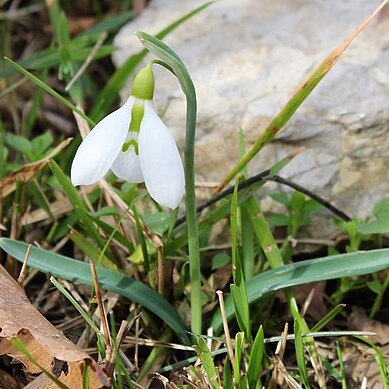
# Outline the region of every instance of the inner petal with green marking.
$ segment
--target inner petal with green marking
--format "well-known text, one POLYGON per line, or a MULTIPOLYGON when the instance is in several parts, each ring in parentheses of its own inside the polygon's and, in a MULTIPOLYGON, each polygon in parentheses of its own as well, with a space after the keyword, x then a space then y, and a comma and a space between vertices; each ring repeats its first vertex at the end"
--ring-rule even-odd
POLYGON ((129 152, 131 147, 133 147, 136 155, 138 156, 139 154, 138 141, 138 137, 140 129, 140 125, 144 115, 144 100, 140 99, 136 99, 132 108, 131 115, 131 119, 130 123, 127 137, 125 142, 122 147, 122 152, 129 152))

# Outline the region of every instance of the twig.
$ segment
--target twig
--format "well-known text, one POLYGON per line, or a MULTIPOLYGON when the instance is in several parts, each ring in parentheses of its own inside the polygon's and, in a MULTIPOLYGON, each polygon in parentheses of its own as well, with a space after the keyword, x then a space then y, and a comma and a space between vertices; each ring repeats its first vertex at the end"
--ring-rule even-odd
POLYGON ((98 281, 98 278, 95 266, 91 261, 90 263, 91 273, 92 275, 97 302, 100 314, 100 317, 105 337, 106 343, 106 362, 110 361, 112 356, 112 347, 109 330, 107 319, 104 306, 102 300, 101 292, 98 281))
POLYGON ((223 295, 223 291, 219 290, 215 292, 218 296, 219 300, 220 310, 222 317, 223 325, 226 341, 227 348, 228 350, 228 355, 231 363, 232 369, 234 365, 234 355, 232 343, 229 330, 227 317, 226 316, 224 300, 223 295))
POLYGON ((87 58, 66 87, 65 86, 65 91, 69 91, 69 90, 81 75, 83 74, 94 58, 97 52, 100 48, 104 42, 108 35, 106 31, 99 36, 99 37, 87 58))
POLYGON ((322 205, 335 215, 346 222, 351 221, 351 217, 331 204, 331 203, 319 196, 307 189, 295 183, 280 176, 276 175, 272 177, 267 177, 262 180, 266 181, 270 181, 277 182, 284 185, 292 188, 306 195, 312 199, 316 201, 322 205))
POLYGON ((24 289, 24 285, 23 282, 25 278, 27 272, 28 260, 30 253, 32 245, 30 244, 29 244, 24 258, 23 265, 18 278, 17 281, 21 288, 24 289))
POLYGON ((134 369, 137 371, 139 368, 138 360, 139 361, 138 355, 139 349, 139 321, 141 314, 140 314, 136 317, 135 322, 135 343, 134 362, 134 369))
POLYGON ((13 20, 18 19, 27 15, 31 13, 35 13, 40 11, 45 8, 44 4, 37 3, 18 9, 14 9, 0 12, 0 20, 13 20))
POLYGON ((163 247, 159 247, 157 248, 158 256, 158 264, 157 275, 158 281, 157 279, 158 287, 158 293, 163 296, 165 296, 165 264, 163 251, 163 247))
MULTIPOLYGON (((297 184, 278 175, 270 176, 270 168, 241 182, 238 186, 238 192, 262 181, 273 181, 292 188, 304 194, 322 205, 336 216, 345 221, 349 221, 352 219, 347 214, 337 208, 326 200, 307 189, 298 184, 297 184)), ((197 207, 196 211, 199 213, 223 198, 224 198, 233 193, 234 187, 231 187, 214 196, 197 207)), ((180 225, 185 222, 186 218, 182 217, 176 221, 176 226, 180 225)))
MULTIPOLYGON (((126 322, 128 321, 123 320, 121 323, 116 339, 116 352, 119 352, 120 346, 124 338, 128 332, 130 328, 130 323, 126 322)), ((110 359, 106 358, 105 365, 105 369, 109 377, 111 377, 113 373, 115 366, 115 362, 116 356, 113 352, 109 355, 110 359)))

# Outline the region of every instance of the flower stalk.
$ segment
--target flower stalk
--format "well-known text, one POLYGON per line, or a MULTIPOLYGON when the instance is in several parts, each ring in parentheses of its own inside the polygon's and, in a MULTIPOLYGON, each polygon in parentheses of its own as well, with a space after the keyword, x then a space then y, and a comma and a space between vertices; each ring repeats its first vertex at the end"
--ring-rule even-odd
POLYGON ((185 199, 186 209, 186 219, 188 238, 191 290, 191 329, 194 334, 201 334, 202 328, 201 280, 200 257, 198 233, 198 227, 196 211, 195 183, 194 160, 194 151, 197 111, 197 104, 195 87, 185 66, 181 60, 175 52, 165 44, 158 39, 143 32, 137 32, 136 34, 147 49, 165 63, 157 62, 172 71, 179 81, 186 98, 186 127, 185 150, 185 185, 186 195, 185 199))

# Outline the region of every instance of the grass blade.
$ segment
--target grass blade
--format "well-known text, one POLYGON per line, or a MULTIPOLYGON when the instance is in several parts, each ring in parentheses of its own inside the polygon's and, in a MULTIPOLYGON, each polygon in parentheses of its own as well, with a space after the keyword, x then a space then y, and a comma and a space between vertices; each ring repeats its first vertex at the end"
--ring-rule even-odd
POLYGON ((241 378, 241 362, 243 351, 245 334, 242 332, 236 333, 235 340, 234 361, 234 365, 233 374, 236 385, 238 387, 240 386, 241 378))
MULTIPOLYGON (((314 259, 286 265, 268 271, 257 275, 250 279, 246 284, 248 300, 250 304, 259 299, 265 296, 285 288, 312 282, 362 275, 376 272, 389 267, 389 249, 380 249, 364 252, 359 252, 343 254, 314 259)), ((220 333, 222 329, 222 322, 219 310, 214 316, 212 321, 212 325, 216 333, 220 333)), ((225 300, 226 306, 226 314, 229 319, 235 314, 232 300, 230 297, 225 300)))
POLYGON ((297 320, 295 320, 294 323, 295 345, 296 357, 299 370, 301 378, 304 384, 307 389, 310 388, 307 369, 305 359, 304 344, 301 332, 300 326, 297 320))
POLYGON ((255 388, 259 380, 262 365, 262 361, 264 353, 264 333, 262 324, 259 329, 255 338, 253 346, 251 350, 247 372, 248 382, 249 388, 255 388))
POLYGON ((347 305, 343 304, 340 304, 335 307, 327 314, 315 325, 311 328, 311 331, 314 332, 320 331, 324 326, 336 316, 339 312, 343 310, 343 308, 347 305))
POLYGON ((50 87, 45 83, 28 71, 10 59, 6 57, 4 59, 8 62, 14 67, 21 73, 35 83, 44 90, 73 111, 75 112, 89 123, 89 124, 94 126, 94 121, 92 120, 83 112, 61 95, 50 87))
POLYGON ((211 384, 214 389, 218 389, 219 387, 218 378, 218 374, 216 368, 214 364, 214 360, 210 352, 204 339, 200 337, 197 345, 193 346, 202 364, 211 384))

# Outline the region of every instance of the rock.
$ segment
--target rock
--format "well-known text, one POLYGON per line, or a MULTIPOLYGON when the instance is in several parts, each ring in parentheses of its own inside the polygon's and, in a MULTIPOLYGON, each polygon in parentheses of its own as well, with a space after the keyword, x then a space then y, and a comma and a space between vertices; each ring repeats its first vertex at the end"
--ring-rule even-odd
MULTIPOLYGON (((220 181, 238 160, 238 129, 242 128, 248 143, 251 145, 318 63, 369 15, 379 5, 380 0, 365 1, 311 0, 258 1, 254 0, 223 0, 213 4, 172 32, 165 40, 182 58, 194 80, 197 90, 199 107, 196 152, 196 172, 198 181, 220 181)), ((254 174, 264 170, 296 148, 304 146, 305 150, 286 167, 282 174, 310 190, 330 200, 345 212, 363 217, 371 213, 372 204, 389 193, 389 23, 387 10, 379 15, 355 40, 331 72, 325 77, 273 143, 265 148, 250 164, 249 171, 254 174)), ((122 29, 114 40, 118 48, 112 57, 117 67, 130 55, 142 48, 132 32, 140 29, 153 35, 204 1, 193 0, 152 0, 142 14, 122 29)), ((158 70, 157 75, 155 104, 160 111, 165 110, 164 119, 173 132, 182 150, 185 132, 185 101, 176 80, 165 70, 158 70)), ((130 93, 127 88, 123 93, 124 98, 130 93)))

